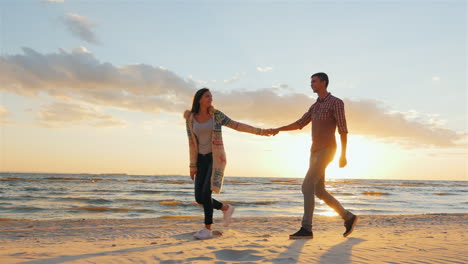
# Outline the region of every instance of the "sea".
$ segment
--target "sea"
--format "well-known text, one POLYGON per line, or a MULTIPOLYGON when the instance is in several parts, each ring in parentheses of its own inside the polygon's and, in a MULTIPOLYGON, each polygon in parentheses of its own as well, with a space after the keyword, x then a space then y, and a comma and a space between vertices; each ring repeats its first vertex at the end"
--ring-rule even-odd
MULTIPOLYGON (((0 173, 0 219, 22 219, 41 220, 64 219, 96 219, 117 218, 121 219, 171 217, 191 217, 203 215, 203 208, 195 202, 193 182, 188 176, 178 176, 164 175, 154 176, 115 174, 53 174, 31 173, 0 173)), ((358 215, 388 215, 468 213, 468 181, 434 181, 343 179, 333 179, 326 182, 327 189, 347 209, 358 215)), ((302 178, 276 178, 226 177, 222 193, 212 195, 216 199, 236 206, 235 217, 301 216, 303 211, 303 199, 301 191, 302 178)), ((320 200, 316 199, 315 215, 336 216, 335 212, 320 200)), ((220 217, 221 213, 215 211, 215 217, 220 217)))

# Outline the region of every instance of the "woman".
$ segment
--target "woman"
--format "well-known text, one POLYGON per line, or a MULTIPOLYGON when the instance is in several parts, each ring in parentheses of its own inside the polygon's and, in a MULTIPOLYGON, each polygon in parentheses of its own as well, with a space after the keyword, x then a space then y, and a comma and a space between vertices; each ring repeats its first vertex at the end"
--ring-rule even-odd
POLYGON ((207 239, 212 237, 211 226, 213 222, 213 209, 221 210, 223 213, 224 226, 228 226, 235 208, 231 205, 222 203, 212 198, 212 192, 220 193, 222 187, 224 170, 226 163, 226 158, 223 145, 221 128, 223 125, 238 131, 250 133, 258 135, 269 135, 269 131, 254 127, 232 120, 219 110, 215 110, 212 104, 212 95, 208 88, 202 88, 196 92, 194 97, 191 110, 186 110, 184 114, 186 121, 186 126, 189 143, 190 161, 190 178, 195 181, 195 196, 196 202, 203 205, 205 218, 204 221, 205 227, 193 236, 198 239, 207 239))

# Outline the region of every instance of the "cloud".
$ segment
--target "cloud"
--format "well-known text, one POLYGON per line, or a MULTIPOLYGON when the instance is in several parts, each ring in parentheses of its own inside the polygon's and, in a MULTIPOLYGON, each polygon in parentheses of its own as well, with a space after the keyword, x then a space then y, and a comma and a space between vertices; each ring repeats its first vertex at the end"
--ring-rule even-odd
POLYGON ((228 83, 226 84, 232 83, 238 81, 241 77, 246 75, 248 73, 244 72, 239 72, 241 73, 236 73, 231 79, 225 80, 224 79, 224 83, 228 83))
MULTIPOLYGON (((28 48, 23 48, 23 54, 0 57, 0 89, 20 95, 32 97, 45 93, 60 101, 84 102, 99 107, 112 107, 150 113, 166 112, 173 113, 181 113, 184 109, 189 108, 196 89, 196 83, 190 79, 185 79, 168 70, 145 64, 134 64, 119 66, 97 60, 92 53, 81 47, 68 52, 61 50, 56 53, 42 54, 28 48)), ((460 134, 452 130, 444 128, 444 121, 433 115, 422 114, 416 111, 398 112, 381 102, 373 100, 358 100, 344 99, 350 134, 366 135, 391 142, 397 142, 412 147, 428 145, 442 147, 462 146, 459 141, 466 138, 466 134, 460 134)), ((311 97, 300 93, 277 94, 278 89, 273 88, 254 90, 239 90, 228 92, 223 92, 210 87, 214 95, 214 104, 232 118, 265 127, 285 125, 297 121, 315 100, 311 97)), ((113 120, 108 116, 101 116, 90 108, 82 109, 74 105, 55 105, 43 107, 40 113, 40 119, 45 123, 66 123, 65 117, 57 109, 76 117, 71 120, 82 121, 77 116, 96 121, 113 120)), ((302 129, 306 133, 310 133, 310 129, 302 129)))
POLYGON ((98 43, 98 41, 93 30, 95 25, 85 17, 81 16, 77 14, 69 13, 62 20, 70 32, 76 37, 80 39, 89 43, 96 44, 98 43))
POLYGON ((440 81, 440 77, 438 76, 433 76, 432 79, 434 81, 440 81))
POLYGON ((302 94, 294 93, 283 95, 279 95, 272 89, 261 89, 253 91, 244 91, 238 90, 227 93, 220 93, 213 90, 214 104, 219 106, 221 110, 234 119, 250 121, 266 125, 273 126, 285 125, 288 122, 296 121, 308 108, 313 99, 302 94))
MULTIPOLYGON (((427 120, 425 122, 413 121, 405 117, 403 113, 394 112, 382 103, 374 100, 356 100, 344 99, 349 133, 369 136, 381 139, 390 142, 395 142, 413 147, 425 145, 429 145, 443 147, 451 147, 456 146, 458 141, 463 139, 467 136, 437 125, 442 121, 434 122, 427 120)), ((239 92, 232 92, 228 94, 215 94, 214 99, 231 118, 256 122, 267 125, 280 126, 289 124, 299 119, 308 109, 315 100, 303 94, 297 94, 279 95, 270 89, 239 92), (238 102, 242 102, 242 107, 239 106, 238 102)), ((305 132, 309 133, 308 128, 305 132)))
POLYGON ((37 111, 38 119, 38 124, 42 126, 53 127, 59 127, 71 124, 83 124, 98 127, 105 127, 124 126, 126 122, 106 114, 100 112, 93 107, 88 107, 74 103, 55 102, 51 104, 42 106, 41 110, 37 111))
POLYGON ((263 72, 268 72, 272 70, 273 68, 268 66, 264 67, 259 66, 255 68, 258 70, 256 71, 263 72))
POLYGON ((456 146, 458 142, 466 138, 465 134, 459 133, 439 126, 444 121, 438 120, 435 123, 433 119, 425 120, 420 120, 409 118, 404 113, 393 111, 386 106, 381 102, 373 100, 348 100, 344 100, 349 119, 348 124, 351 133, 365 135, 383 139, 387 141, 397 141, 398 143, 408 145, 408 147, 415 146, 429 145, 443 147, 452 147, 456 146))
POLYGON ((72 49, 72 52, 78 54, 82 53, 83 54, 91 54, 91 53, 86 47, 80 46, 78 47, 76 47, 72 49))
POLYGON ((109 63, 99 62, 90 51, 84 52, 84 48, 76 48, 69 52, 62 50, 56 53, 42 54, 28 48, 23 48, 23 54, 19 55, 0 57, 0 89, 24 96, 34 97, 43 92, 60 99, 69 98, 103 106, 108 106, 153 113, 161 111, 174 112, 183 110, 191 99, 195 90, 195 84, 191 81, 186 81, 170 71, 144 64, 134 64, 117 67, 109 63))
POLYGON ((292 88, 291 88, 286 84, 280 84, 278 85, 273 85, 272 87, 273 89, 282 90, 292 90, 292 88))
POLYGON ((64 0, 42 0, 42 2, 47 3, 64 3, 64 0))

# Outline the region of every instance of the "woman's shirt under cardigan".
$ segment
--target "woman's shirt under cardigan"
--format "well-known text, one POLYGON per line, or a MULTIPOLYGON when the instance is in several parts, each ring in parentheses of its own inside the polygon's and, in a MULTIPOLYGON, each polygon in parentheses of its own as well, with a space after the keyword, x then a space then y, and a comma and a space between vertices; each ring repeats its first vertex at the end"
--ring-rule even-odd
POLYGON ((203 123, 199 123, 194 117, 193 122, 193 131, 196 137, 198 146, 198 150, 199 154, 203 154, 204 155, 212 152, 212 146, 211 141, 213 129, 213 121, 211 118, 207 121, 203 123))
MULTIPOLYGON (((262 129, 253 127, 249 125, 238 122, 231 119, 222 112, 211 107, 209 110, 213 123, 213 130, 211 144, 212 144, 213 166, 211 178, 211 190, 215 193, 220 193, 223 185, 224 171, 226 164, 226 157, 222 137, 222 126, 226 126, 237 131, 250 133, 260 135, 262 134, 262 129)), ((186 128, 189 142, 190 164, 190 171, 196 170, 197 166, 198 148, 196 137, 193 131, 193 114, 187 109, 184 114, 186 121, 186 128)))

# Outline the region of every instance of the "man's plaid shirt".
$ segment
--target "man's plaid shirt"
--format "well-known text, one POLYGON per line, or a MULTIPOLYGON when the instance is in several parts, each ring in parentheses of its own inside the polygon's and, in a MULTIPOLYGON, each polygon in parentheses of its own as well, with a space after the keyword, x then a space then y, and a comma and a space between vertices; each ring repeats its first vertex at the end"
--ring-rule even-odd
POLYGON ((328 95, 323 98, 318 98, 317 100, 301 118, 295 122, 299 125, 301 129, 312 121, 312 153, 328 147, 336 147, 335 131, 337 126, 339 134, 344 134, 348 133, 346 121, 343 101, 340 99, 331 95, 329 92, 328 95))

